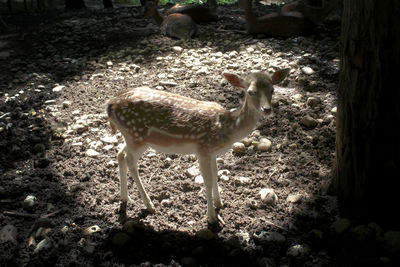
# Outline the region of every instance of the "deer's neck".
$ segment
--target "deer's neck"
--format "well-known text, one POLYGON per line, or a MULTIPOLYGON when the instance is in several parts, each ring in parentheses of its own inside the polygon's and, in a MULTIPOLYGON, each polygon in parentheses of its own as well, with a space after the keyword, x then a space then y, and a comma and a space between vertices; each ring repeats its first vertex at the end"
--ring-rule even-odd
POLYGON ((261 117, 260 106, 259 102, 254 100, 250 97, 246 95, 245 101, 240 109, 229 111, 229 122, 226 127, 229 132, 230 140, 235 142, 247 136, 254 128, 261 117))

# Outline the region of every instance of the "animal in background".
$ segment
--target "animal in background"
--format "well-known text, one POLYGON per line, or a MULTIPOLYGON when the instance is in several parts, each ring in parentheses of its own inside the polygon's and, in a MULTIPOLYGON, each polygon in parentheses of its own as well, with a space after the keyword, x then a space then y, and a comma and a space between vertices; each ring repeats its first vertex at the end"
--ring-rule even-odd
POLYGON ((145 13, 147 17, 152 17, 159 26, 160 24, 161 31, 163 34, 180 39, 186 40, 193 37, 197 31, 197 25, 190 16, 184 14, 176 13, 168 15, 164 17, 158 12, 157 6, 158 1, 146 1, 146 7, 145 13))
POLYGON ((197 23, 217 21, 218 20, 218 16, 216 12, 217 7, 217 3, 216 0, 209 0, 206 5, 191 4, 187 5, 183 5, 177 4, 167 10, 165 14, 168 15, 172 14, 177 13, 185 14, 189 16, 197 23))
POLYGON ((311 20, 306 17, 302 13, 297 10, 297 4, 291 4, 287 8, 283 8, 281 12, 277 13, 277 12, 270 13, 260 17, 256 17, 253 13, 252 8, 252 0, 239 0, 239 5, 245 12, 245 16, 246 22, 247 32, 251 34, 265 34, 271 36, 289 37, 296 35, 303 35, 311 33, 315 25, 311 20))

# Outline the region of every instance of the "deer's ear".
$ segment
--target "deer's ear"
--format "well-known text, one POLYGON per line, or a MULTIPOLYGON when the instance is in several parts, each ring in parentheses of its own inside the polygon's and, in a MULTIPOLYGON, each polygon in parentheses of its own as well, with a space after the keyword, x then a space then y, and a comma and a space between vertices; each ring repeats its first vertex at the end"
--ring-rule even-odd
POLYGON ((278 84, 284 80, 289 73, 290 72, 290 68, 285 68, 287 69, 281 69, 276 71, 272 76, 272 84, 278 84))
POLYGON ((244 88, 246 87, 244 83, 243 79, 238 76, 234 74, 229 73, 225 73, 223 74, 225 78, 228 82, 234 86, 242 88, 244 88))

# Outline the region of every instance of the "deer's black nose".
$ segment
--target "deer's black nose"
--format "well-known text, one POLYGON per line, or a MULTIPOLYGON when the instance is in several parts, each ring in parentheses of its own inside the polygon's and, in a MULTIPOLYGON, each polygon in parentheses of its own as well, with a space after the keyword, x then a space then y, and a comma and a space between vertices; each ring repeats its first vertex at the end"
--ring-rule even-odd
POLYGON ((270 114, 272 110, 271 107, 262 107, 262 111, 266 114, 270 114))

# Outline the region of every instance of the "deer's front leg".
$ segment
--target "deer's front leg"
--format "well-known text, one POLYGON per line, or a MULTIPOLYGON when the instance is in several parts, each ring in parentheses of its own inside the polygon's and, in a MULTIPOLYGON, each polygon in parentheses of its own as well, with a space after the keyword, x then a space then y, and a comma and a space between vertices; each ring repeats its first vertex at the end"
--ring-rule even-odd
POLYGON ((215 197, 219 198, 219 193, 215 193, 214 184, 216 187, 216 174, 213 173, 213 160, 215 163, 215 158, 216 157, 200 155, 202 156, 199 156, 199 162, 201 174, 203 177, 204 182, 206 190, 207 204, 207 210, 208 222, 212 224, 217 222, 217 217, 213 202, 213 193, 215 197))

